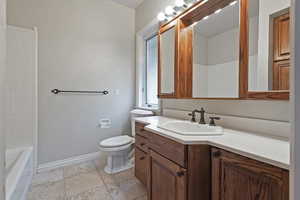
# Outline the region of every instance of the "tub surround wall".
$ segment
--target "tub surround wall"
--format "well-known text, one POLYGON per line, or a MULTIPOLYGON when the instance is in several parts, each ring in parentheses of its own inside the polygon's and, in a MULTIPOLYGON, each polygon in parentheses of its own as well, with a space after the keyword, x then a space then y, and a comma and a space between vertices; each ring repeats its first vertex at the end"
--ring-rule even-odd
POLYGON ((37 134, 38 130, 37 123, 38 123, 37 108, 38 99, 37 94, 37 30, 34 28, 28 29, 12 26, 7 26, 7 65, 8 65, 6 74, 5 107, 5 120, 6 128, 5 126, 6 138, 6 149, 13 149, 27 147, 34 147, 34 162, 36 167, 36 158, 37 134))
POLYGON ((5 169, 4 165, 5 155, 5 144, 4 125, 4 100, 3 102, 4 96, 3 98, 4 90, 4 83, 6 64, 6 12, 6 0, 0 0, 0 200, 4 200, 5 199, 4 194, 4 185, 5 169))
POLYGON ((71 1, 65 0, 53 0, 49 1, 33 0, 9 0, 8 5, 8 23, 12 25, 30 27, 37 26, 39 33, 39 49, 38 53, 39 67, 38 71, 39 115, 39 126, 38 155, 39 165, 99 151, 97 145, 100 140, 125 133, 130 133, 130 119, 129 112, 132 108, 134 103, 134 57, 135 48, 134 37, 134 10, 115 3, 110 0, 92 0, 88 1, 76 0, 71 1), (82 95, 68 94, 55 95, 50 92, 53 88, 75 90, 100 90, 107 89, 111 92, 108 96, 95 95, 82 95), (112 127, 108 129, 100 129, 98 123, 101 118, 110 118, 112 122, 112 127))

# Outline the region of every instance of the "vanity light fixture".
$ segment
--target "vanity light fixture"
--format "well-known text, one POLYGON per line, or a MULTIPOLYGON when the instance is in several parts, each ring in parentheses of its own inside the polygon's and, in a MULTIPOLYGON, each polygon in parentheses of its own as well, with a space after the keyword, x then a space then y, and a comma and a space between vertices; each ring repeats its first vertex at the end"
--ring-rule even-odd
POLYGON ((213 13, 217 14, 221 12, 222 10, 223 9, 219 9, 217 10, 213 13))
POLYGON ((166 19, 166 17, 164 13, 162 12, 161 12, 157 15, 157 19, 160 21, 165 21, 166 19))
POLYGON ((176 7, 182 8, 180 7, 187 8, 188 7, 185 2, 184 0, 176 0, 175 3, 176 7))
POLYGON ((234 1, 229 4, 230 6, 234 6, 237 2, 238 1, 234 1))
POLYGON ((191 2, 187 4, 186 1, 187 0, 176 0, 175 2, 175 6, 167 6, 164 11, 165 12, 161 12, 157 15, 157 19, 162 22, 163 21, 171 21, 177 15, 181 13, 186 9, 194 5, 194 3, 199 2, 201 2, 203 4, 209 1, 207 0, 194 0, 191 2))
POLYGON ((172 15, 176 15, 177 14, 172 6, 167 6, 165 9, 165 11, 166 15, 171 16, 172 15))
POLYGON ((189 7, 193 6, 193 3, 189 3, 188 6, 189 7))

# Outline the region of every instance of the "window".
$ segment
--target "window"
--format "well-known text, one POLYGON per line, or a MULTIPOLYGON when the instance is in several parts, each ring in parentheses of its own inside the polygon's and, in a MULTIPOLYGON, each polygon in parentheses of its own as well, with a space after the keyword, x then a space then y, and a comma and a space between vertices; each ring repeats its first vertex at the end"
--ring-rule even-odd
POLYGON ((148 107, 153 107, 158 106, 158 99, 157 95, 158 89, 158 49, 157 39, 158 39, 157 35, 154 36, 146 40, 146 53, 145 72, 145 76, 143 92, 144 98, 144 105, 148 107))

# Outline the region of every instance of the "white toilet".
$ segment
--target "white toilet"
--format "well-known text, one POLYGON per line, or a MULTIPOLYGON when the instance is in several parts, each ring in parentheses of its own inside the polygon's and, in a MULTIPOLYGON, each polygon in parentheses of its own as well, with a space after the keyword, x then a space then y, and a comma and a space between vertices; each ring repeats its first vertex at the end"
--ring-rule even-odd
POLYGON ((133 148, 135 133, 135 120, 133 120, 137 117, 141 117, 152 116, 154 112, 150 111, 136 109, 131 111, 131 116, 132 130, 131 137, 127 135, 118 136, 110 138, 104 140, 99 143, 99 149, 104 152, 107 153, 107 163, 104 169, 105 173, 112 174, 117 173, 128 169, 133 167, 134 166, 134 162, 132 158, 133 156, 133 148))

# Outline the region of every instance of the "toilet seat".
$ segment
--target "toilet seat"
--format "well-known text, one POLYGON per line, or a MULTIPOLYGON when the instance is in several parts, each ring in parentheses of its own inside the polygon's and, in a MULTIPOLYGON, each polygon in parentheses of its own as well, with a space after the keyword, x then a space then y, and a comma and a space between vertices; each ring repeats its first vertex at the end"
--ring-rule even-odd
POLYGON ((112 151, 125 149, 131 146, 131 145, 134 141, 134 138, 130 137, 126 135, 122 135, 124 136, 118 136, 110 138, 107 139, 100 142, 99 145, 100 148, 105 151, 112 151))

